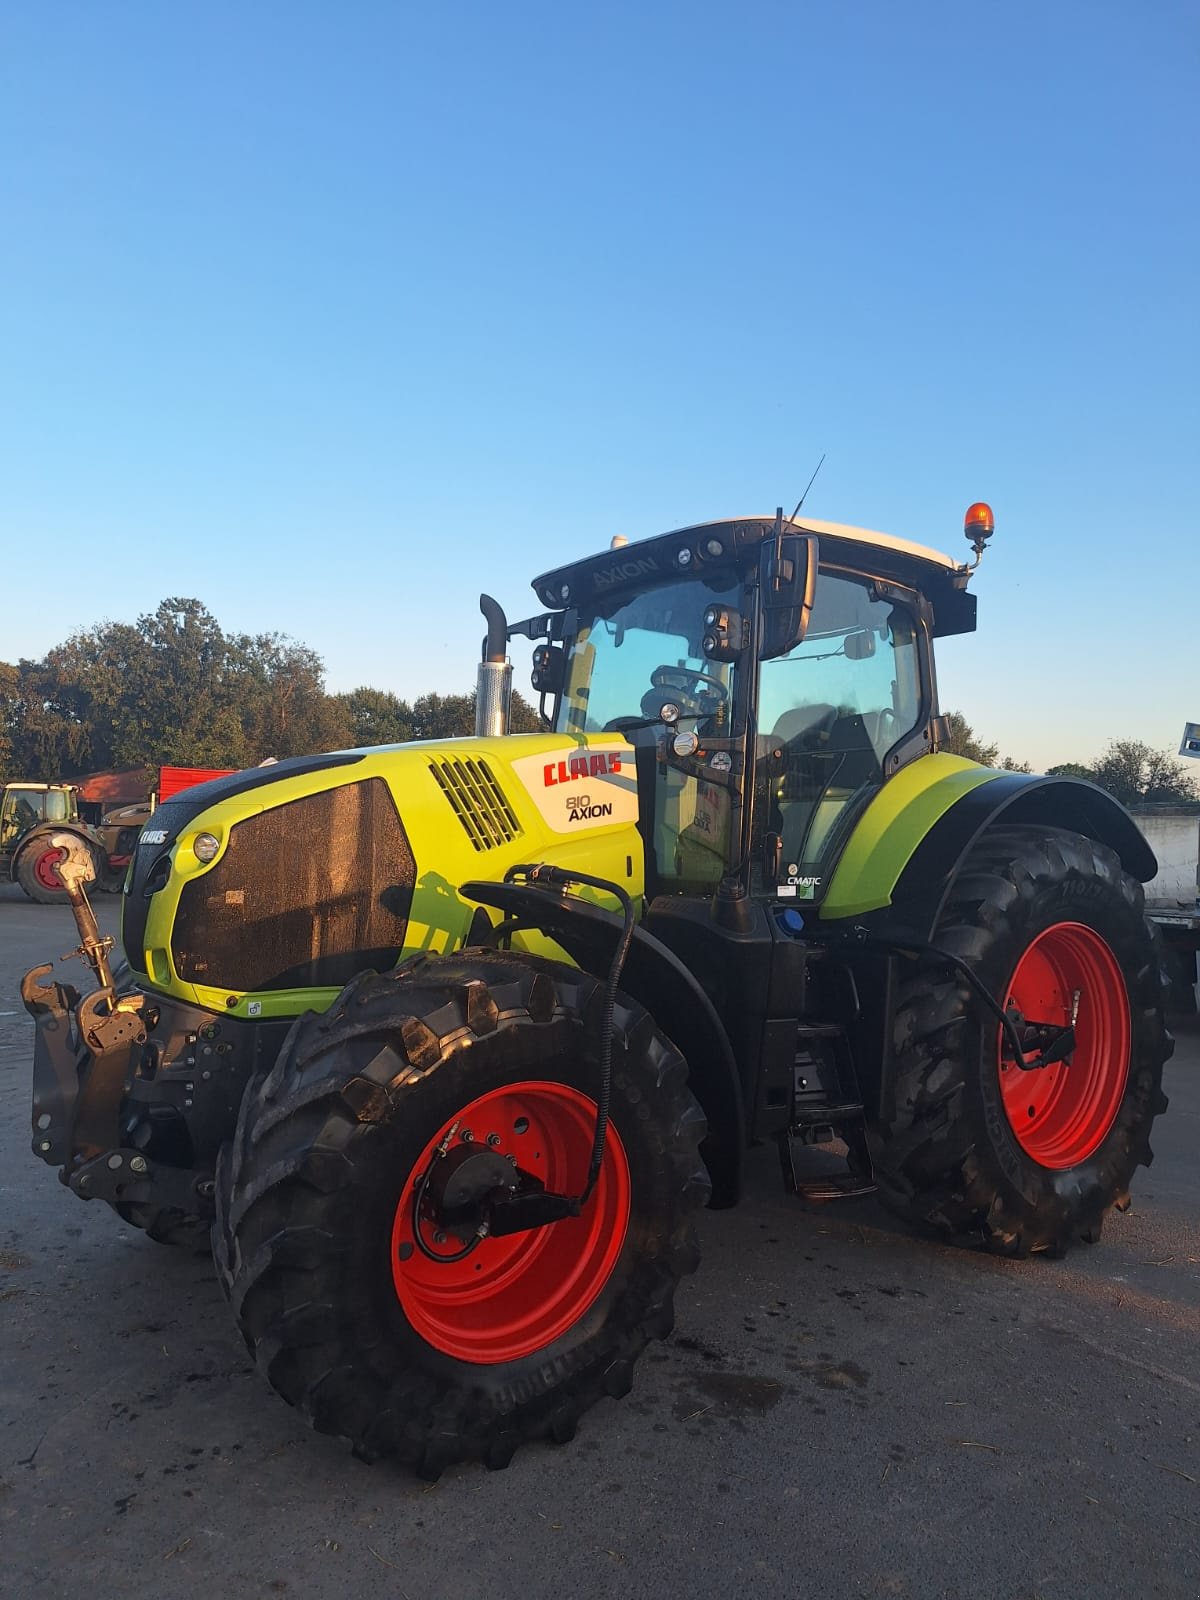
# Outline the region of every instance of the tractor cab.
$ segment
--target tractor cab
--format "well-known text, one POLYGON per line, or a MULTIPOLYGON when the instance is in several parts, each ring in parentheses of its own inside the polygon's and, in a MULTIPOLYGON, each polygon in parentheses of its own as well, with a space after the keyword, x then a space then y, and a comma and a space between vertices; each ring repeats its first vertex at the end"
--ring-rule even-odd
POLYGON ((15 783, 5 786, 0 804, 0 851, 12 849, 29 829, 43 822, 69 822, 77 819, 76 790, 72 787, 30 783, 15 783))
POLYGON ((562 609, 519 630, 541 626, 551 641, 536 652, 534 685, 557 732, 574 735, 619 732, 634 745, 649 894, 727 894, 820 901, 846 839, 871 798, 903 765, 938 748, 940 736, 931 638, 974 629, 974 598, 965 591, 969 569, 921 545, 841 524, 785 521, 781 515, 687 528, 544 575, 534 586, 541 599, 562 609))

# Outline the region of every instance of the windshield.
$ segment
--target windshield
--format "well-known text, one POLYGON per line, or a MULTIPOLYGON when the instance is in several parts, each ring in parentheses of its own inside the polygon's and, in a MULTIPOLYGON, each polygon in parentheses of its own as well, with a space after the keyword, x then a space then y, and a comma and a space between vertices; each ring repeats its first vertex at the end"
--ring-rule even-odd
POLYGON ((741 604, 742 589, 732 574, 726 572, 707 579, 695 577, 613 600, 582 620, 570 648, 565 685, 558 712, 556 731, 575 733, 604 731, 624 719, 657 721, 663 703, 676 704, 683 720, 696 717, 728 717, 733 665, 709 660, 702 653, 704 611, 715 603, 734 608, 741 604))

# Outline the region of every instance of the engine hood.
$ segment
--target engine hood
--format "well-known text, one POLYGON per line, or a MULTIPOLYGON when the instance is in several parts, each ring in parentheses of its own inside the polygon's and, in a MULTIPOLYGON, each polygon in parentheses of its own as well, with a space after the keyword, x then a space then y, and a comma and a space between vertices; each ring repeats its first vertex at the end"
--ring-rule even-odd
POLYGON ((480 908, 459 896, 458 885, 472 879, 499 880, 513 864, 536 860, 583 866, 642 894, 643 866, 633 748, 619 736, 537 734, 380 747, 280 763, 200 784, 158 808, 142 830, 123 900, 122 936, 129 965, 150 986, 224 1013, 249 1016, 290 1015, 307 1004, 321 1008, 357 971, 387 969, 417 951, 446 951, 467 942, 480 908), (193 846, 201 833, 217 839, 217 852, 210 862, 200 861, 193 846))

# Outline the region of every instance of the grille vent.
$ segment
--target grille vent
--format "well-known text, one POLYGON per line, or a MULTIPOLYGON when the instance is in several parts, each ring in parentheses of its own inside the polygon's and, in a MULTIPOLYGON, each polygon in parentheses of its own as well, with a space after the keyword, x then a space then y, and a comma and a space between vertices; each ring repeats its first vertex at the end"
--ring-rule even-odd
POLYGON ((431 763, 430 770, 477 852, 487 851, 511 841, 523 832, 516 815, 487 763, 481 759, 449 759, 431 763))

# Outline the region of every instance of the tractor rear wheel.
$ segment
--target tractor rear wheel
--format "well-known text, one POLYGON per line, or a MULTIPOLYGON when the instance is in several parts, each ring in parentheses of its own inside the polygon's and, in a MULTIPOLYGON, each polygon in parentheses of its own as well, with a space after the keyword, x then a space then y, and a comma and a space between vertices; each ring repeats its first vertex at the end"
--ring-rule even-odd
POLYGON ((1066 1060, 1027 1071, 1018 1064, 1001 1029, 960 976, 934 955, 923 956, 899 995, 893 1038, 894 1075, 889 1114, 873 1132, 872 1153, 881 1197, 890 1208, 918 1226, 1004 1254, 1063 1253, 1077 1238, 1094 1243, 1110 1207, 1126 1208, 1133 1170, 1153 1159, 1148 1138, 1154 1117, 1167 1107, 1160 1080, 1174 1044, 1163 1023, 1163 978, 1156 939, 1144 916, 1141 886, 1122 871, 1115 853, 1091 839, 1058 829, 1009 827, 992 830, 975 846, 951 892, 932 943, 970 964, 1027 1036, 1024 1060, 1036 1055, 1036 1023, 1062 1029, 1075 1014, 1075 1047, 1066 1060))
MULTIPOLYGON (((35 839, 23 846, 15 864, 14 874, 22 889, 31 900, 45 904, 68 902, 69 896, 54 868, 68 855, 67 849, 40 839, 35 839)), ((70 835, 71 841, 69 852, 73 857, 77 853, 91 858, 94 878, 100 876, 100 864, 87 842, 77 835, 70 835)))
POLYGON ((671 1331, 676 1283, 698 1263, 693 1217, 709 1191, 698 1148, 706 1123, 687 1086, 685 1062, 638 1005, 617 997, 610 1118, 599 1180, 581 1215, 500 1237, 474 1238, 474 1222, 429 1203, 451 1167, 477 1198, 508 1172, 528 1173, 552 1192, 579 1195, 588 1173, 600 1088, 597 1042, 603 987, 583 972, 519 954, 475 949, 353 982, 325 1016, 300 1019, 271 1071, 247 1087, 234 1140, 218 1161, 214 1242, 219 1272, 249 1350, 272 1386, 318 1430, 346 1437, 365 1459, 390 1457, 430 1478, 462 1458, 502 1467, 523 1440, 570 1438, 579 1417, 602 1397, 627 1393, 634 1363, 647 1342, 671 1331))

